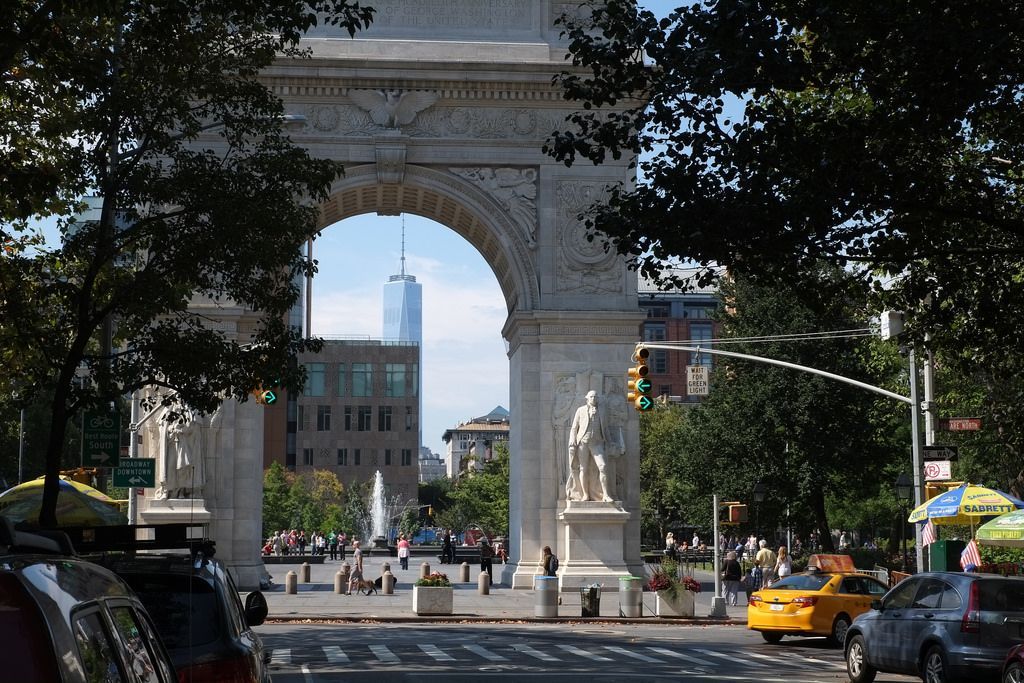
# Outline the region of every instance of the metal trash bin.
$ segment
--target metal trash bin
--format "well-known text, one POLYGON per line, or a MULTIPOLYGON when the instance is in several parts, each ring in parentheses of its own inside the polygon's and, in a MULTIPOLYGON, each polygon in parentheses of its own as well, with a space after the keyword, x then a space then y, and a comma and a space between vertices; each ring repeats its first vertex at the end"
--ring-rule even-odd
POLYGON ((581 606, 581 616, 585 618, 590 617, 600 617, 600 612, 601 584, 592 584, 591 586, 580 586, 581 606))
POLYGON ((625 576, 619 578, 619 616, 629 618, 638 618, 642 616, 642 578, 633 576, 625 576))
POLYGON ((542 576, 534 576, 534 588, 536 600, 535 605, 535 617, 544 618, 554 618, 558 617, 558 581, 557 577, 542 576))

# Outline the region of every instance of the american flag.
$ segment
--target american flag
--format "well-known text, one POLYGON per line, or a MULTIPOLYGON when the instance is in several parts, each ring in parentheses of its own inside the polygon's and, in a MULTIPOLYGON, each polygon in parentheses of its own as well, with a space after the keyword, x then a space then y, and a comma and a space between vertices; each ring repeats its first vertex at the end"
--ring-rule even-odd
POLYGON ((922 547, 925 547, 936 541, 936 531, 934 523, 929 519, 922 529, 921 542, 922 547))
POLYGON ((978 567, 981 563, 980 553, 976 541, 972 539, 961 553, 960 564, 964 571, 969 571, 978 567))

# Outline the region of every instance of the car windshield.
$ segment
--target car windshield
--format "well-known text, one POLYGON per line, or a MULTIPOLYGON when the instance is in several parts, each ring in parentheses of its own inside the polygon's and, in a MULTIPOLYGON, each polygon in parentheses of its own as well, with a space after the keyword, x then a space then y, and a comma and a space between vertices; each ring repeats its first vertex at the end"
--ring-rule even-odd
POLYGON ((217 596, 212 585, 198 577, 170 574, 126 574, 121 575, 138 594, 150 615, 166 647, 170 650, 212 642, 218 638, 221 626, 217 606, 217 596))
POLYGON ((832 577, 830 574, 816 574, 796 574, 788 576, 774 583, 770 587, 771 590, 786 590, 815 591, 819 590, 827 584, 832 577))

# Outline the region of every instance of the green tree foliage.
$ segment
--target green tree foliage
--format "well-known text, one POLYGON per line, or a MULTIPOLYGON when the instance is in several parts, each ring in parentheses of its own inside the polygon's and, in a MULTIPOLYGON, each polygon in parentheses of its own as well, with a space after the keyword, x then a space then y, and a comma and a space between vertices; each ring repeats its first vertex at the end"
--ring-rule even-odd
POLYGON ((284 322, 298 295, 296 276, 315 271, 315 263, 302 258, 300 247, 317 228, 318 205, 341 170, 337 163, 315 159, 290 141, 284 130, 282 102, 256 77, 277 58, 301 58, 300 33, 320 23, 336 24, 351 33, 369 23, 370 10, 348 0, 285 1, 220 0, 187 4, 165 0, 86 0, 79 2, 15 0, 6 4, 0 24, 0 255, 0 402, 16 393, 24 406, 48 399, 50 416, 42 524, 53 525, 60 455, 68 422, 80 411, 149 384, 166 388, 163 402, 209 413, 227 398, 243 399, 269 374, 291 389, 302 385, 294 355, 312 345, 284 322), (241 306, 254 312, 250 338, 237 340, 216 324, 221 306, 241 306), (71 221, 84 193, 101 194, 103 204, 94 222, 71 221), (29 219, 55 217, 59 244, 44 243, 29 219), (74 382, 79 367, 90 370, 92 382, 74 382), (188 306, 194 295, 209 305, 200 313, 188 306), (111 333, 104 323, 117 318, 111 333))
POLYGON ((491 534, 507 535, 509 524, 509 453, 506 441, 494 444, 492 459, 484 463, 482 470, 463 475, 455 484, 450 494, 451 505, 441 511, 435 510, 435 520, 439 526, 459 531, 466 529, 471 524, 478 524, 491 534))
POLYGON ((585 110, 571 118, 575 129, 554 134, 547 147, 568 165, 580 159, 600 164, 607 156, 639 155, 642 183, 613 189, 608 206, 594 207, 588 222, 648 275, 658 277, 663 263, 682 256, 706 268, 700 280, 709 282, 716 268, 796 283, 811 281, 822 260, 852 272, 874 308, 907 311, 909 343, 920 344, 926 333, 945 364, 977 385, 1007 471, 1016 463, 1015 485, 1024 488, 1024 370, 1018 323, 1024 316, 1024 205, 1021 201, 1024 152, 1020 83, 1024 81, 1024 13, 1018 3, 842 2, 835 1, 754 3, 735 0, 686 4, 660 20, 630 0, 594 2, 586 21, 566 25, 574 67, 561 78, 566 98, 583 103, 585 110))
POLYGON ((265 538, 270 537, 275 531, 301 529, 307 532, 336 530, 358 535, 360 517, 353 517, 350 513, 353 507, 353 499, 360 502, 356 509, 365 509, 365 505, 359 498, 366 490, 358 486, 345 487, 334 472, 327 470, 320 470, 299 474, 287 471, 280 463, 275 462, 264 472, 263 507, 263 533, 265 538))
MULTIPOLYGON (((705 530, 710 528, 710 495, 717 492, 721 499, 749 502, 752 528, 758 518, 762 534, 786 525, 787 514, 801 532, 833 529, 832 515, 864 523, 855 502, 876 497, 890 501, 887 520, 896 514, 890 486, 900 468, 909 468, 909 436, 900 442, 901 425, 909 422, 909 411, 904 404, 816 375, 750 361, 720 358, 713 375, 711 393, 699 406, 646 419, 644 425, 655 429, 642 437, 645 496, 654 510, 659 504, 705 530), (751 491, 758 480, 768 488, 767 500, 755 507, 751 491), (660 438, 672 438, 673 442, 653 443, 660 438)), ((820 301, 812 308, 792 291, 762 285, 747 278, 723 282, 722 292, 731 312, 722 316, 723 337, 735 339, 728 350, 787 361, 878 385, 893 379, 891 375, 876 376, 867 362, 878 342, 864 337, 759 343, 743 340, 770 335, 802 334, 810 330, 847 330, 863 327, 864 314, 843 291, 844 274, 829 268, 819 274, 820 301)), ((895 367, 877 361, 875 367, 895 367)))

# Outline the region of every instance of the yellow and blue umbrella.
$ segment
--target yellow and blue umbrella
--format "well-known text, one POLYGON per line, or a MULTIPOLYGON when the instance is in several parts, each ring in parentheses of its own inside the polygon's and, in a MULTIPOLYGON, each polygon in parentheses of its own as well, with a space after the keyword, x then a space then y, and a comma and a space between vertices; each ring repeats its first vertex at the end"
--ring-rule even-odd
POLYGON ((1001 515, 1024 507, 1024 501, 998 490, 966 483, 960 487, 944 492, 912 510, 907 520, 912 523, 924 522, 930 519, 935 524, 954 525, 975 525, 979 518, 1001 515))
MULTIPOLYGON (((127 518, 118 510, 118 502, 92 487, 62 476, 59 483, 56 512, 57 526, 86 526, 127 524, 127 518)), ((42 502, 43 486, 43 477, 10 488, 0 495, 0 514, 15 522, 26 522, 32 525, 37 521, 42 502)))
POLYGON ((982 545, 1017 547, 1024 547, 1024 510, 1015 510, 987 522, 977 529, 975 537, 982 545))

